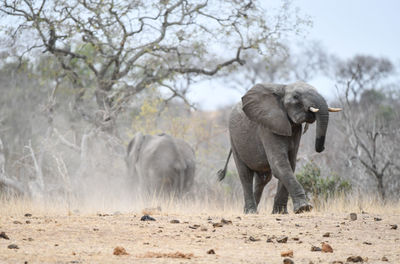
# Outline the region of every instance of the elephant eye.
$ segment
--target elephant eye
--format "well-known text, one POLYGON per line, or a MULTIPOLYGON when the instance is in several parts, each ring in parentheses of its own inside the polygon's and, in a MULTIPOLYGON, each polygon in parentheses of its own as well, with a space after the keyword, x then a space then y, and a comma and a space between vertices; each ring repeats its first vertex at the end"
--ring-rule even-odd
POLYGON ((293 97, 293 99, 298 100, 299 99, 299 95, 298 94, 294 94, 293 97))

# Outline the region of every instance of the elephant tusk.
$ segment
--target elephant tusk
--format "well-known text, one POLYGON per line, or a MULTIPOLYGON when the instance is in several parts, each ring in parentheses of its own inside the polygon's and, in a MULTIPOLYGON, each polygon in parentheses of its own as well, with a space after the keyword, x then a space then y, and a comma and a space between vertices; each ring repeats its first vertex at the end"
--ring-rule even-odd
POLYGON ((328 111, 331 112, 338 112, 342 111, 342 108, 336 108, 328 107, 328 111))
POLYGON ((313 112, 314 113, 318 112, 320 110, 318 108, 310 107, 309 106, 309 111, 313 112))

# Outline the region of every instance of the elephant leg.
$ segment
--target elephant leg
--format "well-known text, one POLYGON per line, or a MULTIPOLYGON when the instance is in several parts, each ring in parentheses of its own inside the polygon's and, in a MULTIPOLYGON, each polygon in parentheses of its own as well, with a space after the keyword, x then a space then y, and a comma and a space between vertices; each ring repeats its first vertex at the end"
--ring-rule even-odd
MULTIPOLYGON (((304 190, 300 183, 297 180, 294 174, 289 158, 288 143, 280 140, 272 141, 268 145, 264 144, 264 147, 267 153, 268 161, 271 167, 273 175, 278 178, 281 183, 286 189, 292 198, 294 211, 296 213, 300 213, 304 211, 310 211, 312 207, 307 201, 304 190)), ((283 187, 279 190, 283 192, 283 187)), ((285 193, 280 194, 284 195, 285 193)))
POLYGON ((244 209, 244 213, 248 214, 249 213, 257 213, 257 205, 254 197, 253 188, 253 180, 254 172, 243 163, 238 157, 235 151, 233 151, 233 154, 235 162, 241 183, 244 195, 244 200, 245 204, 244 209))
MULTIPOLYGON (((294 175, 294 173, 296 168, 297 156, 300 140, 302 133, 302 126, 300 125, 293 129, 292 146, 294 146, 290 149, 289 154, 289 161, 294 175)), ((312 210, 312 206, 308 201, 307 203, 307 198, 306 196, 306 201, 301 205, 297 206, 297 210, 294 203, 294 212, 297 213, 301 213, 305 211, 310 211, 312 210)), ((294 176, 296 180, 297 180, 296 176, 294 176)), ((304 193, 304 189, 302 188, 302 189, 304 193)))
POLYGON ((188 166, 188 167, 185 171, 184 189, 185 193, 186 192, 190 191, 193 185, 195 173, 195 166, 188 166))
POLYGON ((265 185, 270 181, 272 176, 270 172, 265 172, 267 173, 256 173, 256 176, 254 180, 254 185, 255 183, 254 190, 254 196, 256 203, 257 207, 259 203, 260 202, 265 185))
POLYGON ((289 194, 286 188, 282 182, 282 181, 279 180, 277 190, 277 192, 274 199, 273 211, 271 212, 274 214, 286 214, 288 213, 287 209, 287 205, 288 199, 289 194))
MULTIPOLYGON (((272 214, 286 214, 288 213, 287 209, 287 205, 289 193, 288 192, 282 181, 279 181, 278 184, 277 191, 274 200, 273 210, 272 214)), ((295 141, 295 145, 297 142, 297 146, 293 151, 289 152, 289 162, 290 162, 293 173, 294 173, 296 165, 296 159, 298 147, 298 145, 300 138, 299 138, 295 141)))
POLYGON ((293 208, 295 213, 300 213, 304 211, 309 211, 313 208, 308 202, 306 198, 305 193, 303 188, 294 175, 288 160, 284 157, 273 157, 271 164, 275 164, 272 167, 273 173, 279 180, 282 186, 277 194, 280 201, 286 201, 287 192, 289 193, 292 199, 293 203, 293 208))

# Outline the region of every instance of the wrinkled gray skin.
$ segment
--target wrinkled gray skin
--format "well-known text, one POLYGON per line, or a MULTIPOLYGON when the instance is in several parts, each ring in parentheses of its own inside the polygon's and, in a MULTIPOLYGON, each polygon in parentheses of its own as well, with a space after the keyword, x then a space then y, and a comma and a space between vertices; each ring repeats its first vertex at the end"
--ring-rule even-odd
POLYGON ((180 196, 188 191, 193 184, 195 173, 195 155, 194 151, 189 144, 182 140, 174 138, 166 134, 152 135, 144 135, 138 131, 128 145, 126 161, 129 175, 134 179, 133 181, 140 191, 145 191, 149 194, 157 193, 158 194, 173 194, 180 196))
MULTIPOLYGON (((287 213, 288 195, 292 197, 294 213, 300 213, 304 211, 309 211, 313 208, 307 201, 303 187, 299 183, 294 175, 297 154, 302 131, 302 123, 312 123, 317 119, 315 148, 317 152, 323 151, 326 132, 329 118, 328 107, 323 97, 311 86, 302 82, 298 82, 289 85, 267 84, 257 84, 242 97, 242 102, 236 105, 230 114, 229 127, 232 152, 243 188, 245 204, 244 213, 256 213, 264 187, 270 180, 272 173, 279 181, 277 191, 274 201, 273 213, 287 213), (314 107, 320 110, 316 113, 310 112, 309 107, 314 107)), ((222 181, 226 168, 219 176, 222 181)))

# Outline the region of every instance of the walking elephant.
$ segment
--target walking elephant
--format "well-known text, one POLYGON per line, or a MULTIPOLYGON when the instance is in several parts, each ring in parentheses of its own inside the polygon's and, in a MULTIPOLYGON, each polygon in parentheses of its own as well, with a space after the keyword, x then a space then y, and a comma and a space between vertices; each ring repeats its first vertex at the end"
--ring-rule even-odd
POLYGON ((242 97, 242 102, 237 104, 231 112, 229 120, 229 126, 231 149, 224 169, 218 172, 220 181, 225 177, 227 164, 232 153, 234 158, 244 193, 244 213, 256 213, 264 187, 270 181, 272 173, 279 181, 276 195, 274 199, 273 213, 287 213, 288 195, 292 197, 294 213, 299 213, 312 210, 312 206, 307 200, 304 190, 297 180, 294 174, 296 163, 296 158, 302 133, 302 123, 310 124, 317 120, 315 149, 318 153, 323 151, 330 112, 337 112, 342 109, 328 107, 324 98, 317 92, 315 88, 303 82, 296 82, 288 85, 270 84, 257 84, 242 97))
POLYGON ((129 175, 133 177, 133 181, 140 191, 144 191, 151 194, 155 192, 165 194, 175 194, 180 196, 188 191, 193 184, 195 173, 195 155, 194 151, 189 144, 182 140, 174 138, 169 135, 163 133, 158 135, 145 135, 138 132, 131 141, 128 146, 126 160, 129 175))

